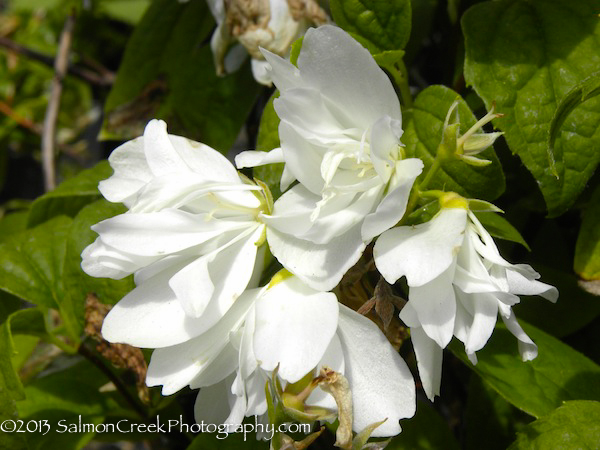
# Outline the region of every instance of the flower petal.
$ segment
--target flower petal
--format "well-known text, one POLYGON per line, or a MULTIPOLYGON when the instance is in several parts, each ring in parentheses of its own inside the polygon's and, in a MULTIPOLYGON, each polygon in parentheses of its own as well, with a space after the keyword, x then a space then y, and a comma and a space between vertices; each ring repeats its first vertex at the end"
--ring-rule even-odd
POLYGON ((108 158, 110 164, 115 173, 109 178, 100 182, 98 187, 103 196, 108 200, 112 202, 120 202, 125 203, 129 208, 135 199, 135 194, 148 182, 152 179, 153 175, 148 165, 144 151, 143 137, 139 137, 123 144, 115 149, 108 158))
POLYGON ((363 242, 360 233, 360 224, 345 233, 335 238, 323 245, 315 244, 309 241, 298 239, 290 235, 282 233, 272 228, 267 227, 267 239, 272 253, 284 267, 297 276, 314 289, 328 291, 334 288, 341 280, 343 276, 359 259, 366 246, 363 242))
POLYGON ((398 223, 404 215, 410 192, 415 180, 420 174, 423 168, 423 164, 421 160, 413 158, 400 161, 396 164, 394 189, 387 193, 374 212, 366 216, 361 230, 363 240, 367 242, 389 229, 398 223))
POLYGON ((402 226, 387 231, 380 236, 374 247, 374 257, 377 268, 391 285, 401 277, 405 275, 409 286, 421 286, 436 278, 450 266, 454 260, 456 252, 462 243, 466 224, 467 213, 463 208, 443 209, 430 221, 416 226, 402 226))
POLYGON ((225 422, 231 411, 230 397, 232 396, 231 391, 231 386, 236 374, 232 374, 224 380, 212 386, 208 386, 201 389, 196 398, 194 409, 194 417, 197 423, 218 424, 226 423, 225 422))
POLYGON ((338 304, 335 294, 315 291, 295 277, 291 277, 266 290, 256 302, 256 317, 254 339, 254 352, 263 370, 272 371, 279 365, 279 375, 288 382, 296 382, 316 367, 328 347, 337 327, 338 315, 338 304))
MULTIPOLYGON (((229 335, 232 331, 236 331, 242 324, 247 313, 261 290, 251 290, 244 293, 233 305, 221 320, 206 332, 192 339, 172 347, 160 348, 154 351, 148 368, 146 382, 148 386, 164 385, 162 391, 163 395, 169 395, 178 391, 190 383, 210 367, 229 343, 229 335)), ((229 369, 225 363, 221 367, 224 373, 229 369)), ((216 378, 216 374, 210 373, 211 378, 216 378)))
POLYGON ((558 290, 554 287, 536 280, 532 280, 527 278, 517 271, 511 270, 508 268, 506 272, 510 292, 517 295, 539 295, 552 302, 556 302, 558 298, 558 290))
POLYGON ((271 73, 271 68, 270 64, 266 61, 256 59, 252 57, 251 62, 251 67, 254 78, 257 82, 263 85, 268 86, 272 86, 271 73))
POLYGON ((238 168, 239 169, 259 166, 276 163, 282 163, 284 162, 282 149, 279 147, 267 152, 263 151, 244 151, 235 156, 235 163, 238 168))
POLYGON ((425 392, 430 401, 434 401, 435 396, 439 396, 440 392, 442 369, 443 351, 441 347, 425 333, 421 327, 410 328, 411 334, 411 339, 415 353, 420 378, 425 392))
POLYGON ((520 326, 512 309, 508 317, 501 315, 503 321, 508 329, 518 340, 518 344, 519 352, 523 361, 529 361, 535 359, 538 353, 537 345, 533 342, 520 326))
POLYGON ((416 408, 415 385, 410 369, 375 324, 365 317, 340 304, 340 311, 338 333, 344 352, 345 369, 344 374, 351 385, 354 411, 353 428, 356 432, 361 431, 367 426, 387 418, 387 421, 374 430, 372 437, 393 436, 402 431, 398 420, 414 416, 416 408))
POLYGON ((218 219, 205 220, 206 216, 192 214, 179 210, 165 210, 153 213, 123 214, 107 219, 93 226, 92 229, 101 235, 102 241, 107 245, 121 251, 135 255, 146 256, 162 256, 189 248, 207 241, 231 230, 240 230, 248 227, 249 223, 245 221, 217 220, 218 219))
POLYGON ((333 26, 326 25, 315 29, 311 28, 306 32, 298 61, 298 66, 301 76, 305 83, 321 92, 353 121, 353 126, 366 130, 382 116, 387 115, 394 119, 400 120, 400 107, 398 98, 388 77, 379 67, 366 49, 341 29, 333 26))
POLYGON ((257 225, 254 230, 250 229, 244 232, 230 242, 211 253, 201 257, 184 268, 170 279, 169 284, 182 304, 183 309, 192 317, 199 317, 204 314, 207 307, 211 302, 216 302, 212 309, 218 311, 217 317, 221 317, 229 308, 234 301, 246 288, 254 270, 258 247, 254 244, 259 240, 264 228, 257 225))
POLYGON ((445 348, 452 338, 453 334, 456 311, 456 303, 454 290, 452 286, 452 282, 454 271, 454 265, 451 265, 449 268, 432 281, 421 286, 415 287, 410 287, 409 296, 409 302, 415 310, 425 333, 435 341, 441 348, 445 348))

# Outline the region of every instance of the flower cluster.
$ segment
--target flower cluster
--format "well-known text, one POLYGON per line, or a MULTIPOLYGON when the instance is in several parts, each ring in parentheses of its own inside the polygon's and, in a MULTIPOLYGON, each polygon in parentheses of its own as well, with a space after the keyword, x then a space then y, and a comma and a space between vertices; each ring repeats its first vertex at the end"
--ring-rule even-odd
MULTIPOLYGON (((392 436, 400 432, 399 420, 413 416, 416 405, 414 380, 406 364, 375 323, 351 309, 336 286, 372 244, 373 261, 381 276, 392 285, 405 276, 408 287, 408 301, 398 315, 409 329, 424 390, 431 400, 440 393, 442 352, 454 335, 462 342, 472 363, 493 332, 498 314, 517 339, 523 360, 535 358, 537 349, 518 324, 511 307, 520 301, 518 295, 538 295, 556 301, 557 289, 536 280, 540 276, 528 265, 512 265, 501 257, 493 240, 469 207, 469 201, 452 192, 429 192, 436 199, 440 210, 431 220, 403 225, 427 183, 417 181, 425 168, 421 159, 406 157, 402 142, 401 108, 393 86, 367 50, 339 28, 328 25, 307 31, 296 65, 263 48, 264 69, 281 94, 273 103, 278 116, 281 147, 268 152, 242 152, 236 159, 237 168, 284 162, 281 197, 274 202, 267 185, 240 174, 222 155, 205 145, 168 134, 164 122, 151 120, 141 138, 125 143, 111 154, 113 176, 99 185, 107 200, 125 203, 129 211, 93 226, 100 237, 83 251, 83 269, 92 276, 119 278, 133 274, 137 286, 106 317, 102 331, 106 340, 154 349, 148 370, 147 385, 160 386, 167 396, 187 386, 201 389, 196 401, 196 420, 237 425, 247 416, 267 416, 268 405, 280 401, 286 419, 323 420, 339 419, 338 445, 351 446, 352 432, 368 431, 371 436, 392 436), (284 266, 274 277, 263 280, 266 267, 284 266)), ((476 133, 495 114, 491 113, 460 138, 450 119, 452 107, 444 128, 445 137, 453 135, 455 156, 467 163, 481 164, 465 159, 491 145, 500 133, 476 133)), ((224 19, 219 24, 219 36, 232 26, 224 19)), ((424 179, 429 180, 438 166, 434 162, 424 179)))

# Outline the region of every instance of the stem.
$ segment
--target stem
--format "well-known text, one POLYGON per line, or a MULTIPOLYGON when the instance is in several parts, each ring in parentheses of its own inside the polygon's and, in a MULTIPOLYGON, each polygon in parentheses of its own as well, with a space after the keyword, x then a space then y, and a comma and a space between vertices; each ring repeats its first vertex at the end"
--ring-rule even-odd
POLYGON ((148 418, 147 412, 131 394, 127 388, 123 383, 104 363, 98 356, 93 353, 82 343, 76 351, 83 356, 96 366, 100 370, 112 381, 116 388, 133 410, 143 418, 147 420, 148 418))
POLYGON ((44 176, 45 191, 49 191, 55 188, 56 184, 56 174, 54 156, 54 145, 56 124, 62 91, 62 82, 67 70, 68 58, 69 51, 71 44, 75 21, 74 13, 72 12, 66 19, 61 35, 59 45, 58 52, 54 63, 55 75, 52 82, 52 86, 49 100, 44 120, 42 136, 42 161, 44 176))
POLYGON ((408 76, 406 68, 403 62, 401 61, 398 63, 399 67, 392 65, 386 67, 389 71, 393 77, 395 82, 399 89, 402 103, 406 108, 412 108, 413 103, 408 82, 408 76))
POLYGON ((439 150, 434 160, 427 173, 425 177, 419 185, 417 190, 421 191, 425 189, 441 165, 439 155, 439 150))
MULTIPOLYGON (((76 64, 69 64, 67 69, 69 74, 77 77, 91 84, 102 86, 111 86, 114 82, 115 74, 107 69, 96 63, 83 57, 84 61, 86 61, 88 65, 93 66, 98 70, 98 73, 76 64)), ((48 66, 54 66, 54 58, 45 54, 19 44, 4 36, 0 36, 0 46, 12 52, 25 56, 48 66)))

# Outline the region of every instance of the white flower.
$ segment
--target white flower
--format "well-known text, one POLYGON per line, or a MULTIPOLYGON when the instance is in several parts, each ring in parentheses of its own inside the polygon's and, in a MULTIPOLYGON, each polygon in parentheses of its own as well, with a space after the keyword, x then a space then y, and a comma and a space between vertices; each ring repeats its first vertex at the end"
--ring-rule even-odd
POLYGON ((275 109, 281 120, 279 127, 281 147, 268 153, 244 152, 235 159, 239 168, 281 161, 285 163, 283 189, 295 179, 301 182, 285 193, 276 203, 273 216, 263 218, 269 224, 268 239, 272 252, 285 267, 315 289, 330 290, 338 283, 345 272, 357 261, 368 242, 397 223, 403 216, 413 182, 422 171, 423 163, 418 159, 403 159, 400 138, 402 134, 400 105, 393 87, 387 76, 378 66, 368 51, 341 29, 327 25, 306 33, 298 60, 298 68, 268 51, 262 51, 272 68, 273 80, 281 94, 274 102, 275 109))
POLYGON ((207 0, 210 10, 217 23, 217 27, 211 39, 211 44, 218 75, 233 72, 238 69, 249 52, 254 77, 260 84, 271 85, 272 81, 268 71, 269 66, 258 48, 261 47, 280 55, 287 54, 293 41, 299 38, 311 24, 323 24, 328 19, 315 0, 260 0, 251 2, 236 0, 207 0), (236 40, 240 42, 230 49, 231 44, 236 40))
POLYGON ((257 245, 264 241, 265 226, 258 220, 259 213, 267 211, 267 201, 260 187, 242 179, 230 162, 223 156, 206 145, 168 134, 165 122, 153 120, 147 125, 143 137, 127 142, 113 152, 109 159, 115 173, 98 187, 109 201, 125 203, 129 208, 128 212, 103 221, 92 227, 100 236, 82 252, 82 267, 88 275, 118 279, 135 272, 136 288, 122 299, 111 311, 103 328, 103 336, 111 342, 125 342, 140 347, 160 347, 181 343, 207 331, 224 316, 239 295, 248 287, 256 287, 263 263, 263 252, 257 245))
MULTIPOLYGON (((337 302, 335 294, 316 291, 308 287, 295 277, 284 278, 263 288, 246 291, 216 325, 205 333, 179 345, 155 350, 148 369, 147 382, 150 386, 163 385, 163 395, 171 394, 188 385, 192 388, 202 388, 198 396, 195 410, 197 422, 240 424, 244 416, 263 415, 266 411, 265 383, 277 366, 281 382, 293 383, 324 365, 346 376, 351 386, 354 408, 354 431, 360 431, 368 425, 387 418, 386 422, 375 430, 372 436, 391 436, 400 432, 399 420, 413 415, 415 411, 415 386, 409 369, 378 328, 369 320, 337 302)), ((307 404, 335 409, 336 405, 332 397, 317 388, 308 399, 307 404)))
POLYGON ((466 352, 473 364, 477 362, 475 352, 483 348, 493 332, 499 312, 506 326, 519 339, 519 349, 523 360, 531 360, 537 356, 537 347, 524 332, 517 321, 511 307, 520 301, 518 295, 538 295, 555 302, 558 296, 556 288, 537 281, 539 274, 526 264, 511 265, 501 257, 492 238, 473 214, 462 207, 452 208, 444 208, 430 221, 419 225, 394 228, 382 234, 374 246, 374 258, 378 269, 389 283, 395 283, 400 277, 405 276, 409 287, 409 301, 400 314, 400 318, 410 327, 412 340, 424 389, 430 399, 439 394, 441 375, 442 351, 449 343, 453 335, 464 343, 466 352))

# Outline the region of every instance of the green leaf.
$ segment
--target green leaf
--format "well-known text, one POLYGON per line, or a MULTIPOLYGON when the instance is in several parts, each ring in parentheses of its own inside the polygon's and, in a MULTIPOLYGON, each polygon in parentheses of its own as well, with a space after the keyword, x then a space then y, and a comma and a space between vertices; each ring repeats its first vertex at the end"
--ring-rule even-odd
MULTIPOLYGON (((443 86, 436 85, 428 87, 419 94, 414 103, 412 110, 408 110, 404 117, 404 133, 401 140, 406 146, 406 152, 409 157, 417 157, 423 160, 425 167, 424 173, 431 166, 442 138, 443 125, 448 111, 455 100, 459 101, 458 108, 461 134, 466 132, 470 127, 476 123, 476 118, 462 98, 455 92, 443 86)), ((501 166, 492 147, 477 155, 493 162, 485 167, 474 167, 466 164, 457 159, 445 162, 427 187, 429 189, 442 189, 448 191, 454 191, 466 197, 493 200, 503 192, 505 187, 505 181, 501 166)))
POLYGON ((13 339, 13 335, 22 334, 36 336, 45 336, 46 332, 44 320, 42 312, 36 308, 31 308, 13 312, 0 327, 0 342, 2 351, 0 353, 0 387, 7 389, 11 397, 15 399, 20 399, 24 398, 25 394, 22 383, 13 365, 12 359, 16 350, 13 339))
POLYGON ((66 247, 66 240, 72 220, 61 215, 35 228, 11 236, 4 244, 0 245, 0 289, 32 303, 57 309, 63 296, 62 279, 62 270, 66 247))
POLYGON ((152 2, 129 41, 115 82, 105 105, 106 116, 101 133, 102 138, 128 139, 141 135, 148 120, 157 117, 167 121, 170 133, 183 135, 201 141, 222 152, 227 152, 235 140, 255 100, 259 87, 252 77, 248 64, 235 73, 224 77, 217 77, 209 42, 210 34, 214 27, 214 22, 205 1, 178 2, 170 0, 160 0, 152 2))
POLYGON ((557 108, 551 122, 548 139, 548 153, 550 160, 550 164, 555 176, 558 176, 555 166, 554 151, 554 145, 560 129, 564 123, 568 115, 578 106, 589 99, 600 94, 600 72, 597 72, 584 80, 573 88, 568 94, 564 96, 557 108))
POLYGON ((462 345, 456 340, 448 348, 469 367, 481 376, 489 385, 514 406, 537 418, 547 415, 565 401, 583 399, 600 400, 600 367, 583 355, 557 339, 530 325, 521 323, 524 330, 538 346, 538 357, 532 361, 522 362, 517 351, 517 339, 502 325, 498 325, 484 349, 477 353, 478 364, 472 365, 467 358, 462 345))
POLYGON ((531 250, 526 242, 517 229, 512 226, 505 218, 500 215, 493 212, 475 212, 475 214, 487 231, 493 236, 502 239, 518 243, 522 245, 529 250, 531 250))
POLYGON ((402 433, 391 441, 385 449, 389 450, 434 450, 442 448, 446 450, 458 450, 460 447, 444 419, 435 411, 429 402, 420 400, 417 404, 417 411, 415 416, 408 420, 401 422, 402 429, 402 433))
POLYGON ((574 269, 583 279, 590 280, 600 279, 600 185, 594 192, 586 208, 584 209, 582 223, 576 245, 574 263, 574 269))
MULTIPOLYGON (((274 99, 279 96, 279 91, 275 91, 269 100, 263 111, 260 122, 257 140, 257 150, 264 151, 269 151, 280 146, 278 130, 280 120, 275 111, 273 104, 274 99)), ((279 163, 256 167, 253 169, 254 177, 266 183, 270 190, 275 200, 281 196, 280 183, 284 165, 283 163, 279 163)))
POLYGON ((535 421, 517 433, 517 440, 508 448, 512 450, 557 449, 596 449, 600 440, 600 403, 593 401, 569 401, 555 410, 547 416, 535 421))
POLYGON ((403 49, 409 40, 411 29, 411 5, 410 0, 330 0, 330 6, 334 21, 342 28, 359 36, 382 50, 394 50, 403 49))
POLYGON ((27 228, 27 223, 29 212, 27 211, 21 211, 17 212, 11 213, 3 217, 0 221, 0 243, 5 242, 12 234, 23 231, 27 228))
POLYGON ((84 309, 87 293, 94 293, 102 303, 114 304, 134 288, 133 277, 118 280, 90 277, 81 270, 81 254, 84 248, 93 242, 99 236, 89 227, 103 220, 125 212, 126 208, 120 204, 115 204, 102 199, 84 207, 73 220, 67 241, 66 257, 64 265, 64 284, 65 290, 68 294, 62 304, 68 301, 68 307, 75 318, 79 330, 83 330, 84 322, 84 309))
POLYGON ((465 77, 488 107, 495 101, 499 112, 506 115, 496 123, 505 133, 505 137, 511 150, 518 155, 537 181, 545 199, 550 217, 559 215, 570 207, 584 188, 600 160, 600 120, 600 99, 594 98, 575 108, 565 121, 556 139, 554 149, 558 179, 552 173, 547 151, 547 142, 552 121, 561 100, 578 84, 600 68, 600 54, 598 43, 600 36, 600 23, 597 19, 597 0, 583 0, 575 2, 567 0, 502 0, 477 4, 463 15, 462 24, 466 46, 465 77))
POLYGON ((52 191, 36 199, 31 206, 28 221, 28 226, 33 227, 59 215, 65 215, 73 218, 81 208, 95 200, 100 196, 98 189, 98 183, 103 180, 109 178, 112 174, 112 170, 109 165, 108 161, 102 161, 93 168, 83 171, 74 177, 65 181, 52 191))
POLYGON ((59 410, 87 416, 102 416, 113 410, 121 409, 113 398, 114 393, 100 393, 100 387, 109 381, 99 369, 86 360, 81 360, 64 369, 33 380, 25 388, 25 399, 17 402, 17 406, 21 417, 26 418, 48 410, 59 410))
MULTIPOLYGON (((13 422, 4 422, 12 420, 13 421, 18 419, 18 415, 15 402, 10 396, 0 377, 0 423, 10 426, 13 422)), ((15 450, 27 450, 28 448, 25 437, 22 433, 2 432, 0 434, 0 448, 15 450)))
POLYGON ((505 400, 479 377, 473 375, 469 380, 467 396, 467 404, 464 419, 465 427, 465 450, 504 450, 512 443, 517 429, 532 420, 530 416, 517 409, 505 400))

